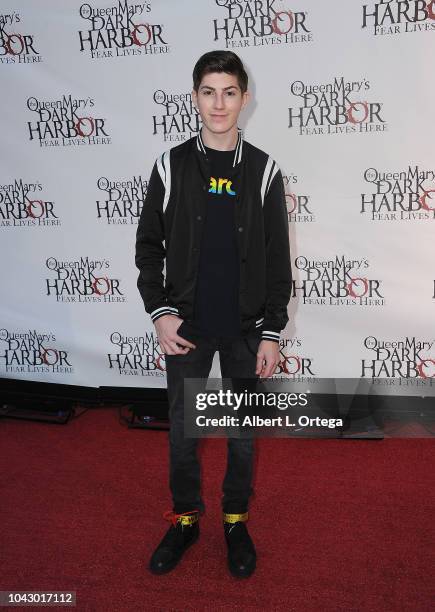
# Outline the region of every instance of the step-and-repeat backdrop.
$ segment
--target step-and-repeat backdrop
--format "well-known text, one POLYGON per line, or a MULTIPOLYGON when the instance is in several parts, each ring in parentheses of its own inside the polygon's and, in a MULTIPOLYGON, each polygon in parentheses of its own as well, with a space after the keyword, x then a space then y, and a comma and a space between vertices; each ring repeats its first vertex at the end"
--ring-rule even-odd
POLYGON ((0 204, 1 265, 0 342, 0 376, 66 384, 159 387, 166 386, 165 367, 153 326, 137 291, 134 258, 135 234, 153 162, 159 154, 196 134, 201 122, 191 102, 192 68, 202 52, 225 48, 239 53, 249 72, 252 100, 239 119, 246 139, 269 153, 281 167, 286 192, 294 283, 289 308, 290 321, 282 335, 280 377, 396 377, 395 394, 412 385, 417 395, 435 377, 435 179, 433 58, 435 51, 435 1, 311 0, 188 0, 112 1, 0 0, 0 117, 1 125, 0 204))

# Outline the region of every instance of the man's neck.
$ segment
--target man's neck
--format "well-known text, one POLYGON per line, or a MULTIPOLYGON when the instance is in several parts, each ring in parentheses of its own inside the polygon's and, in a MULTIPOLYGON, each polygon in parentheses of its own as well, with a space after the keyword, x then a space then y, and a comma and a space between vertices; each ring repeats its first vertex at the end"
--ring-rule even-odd
POLYGON ((214 133, 209 130, 203 125, 201 129, 201 134, 204 145, 209 148, 218 150, 223 151, 230 151, 235 149, 237 143, 238 137, 238 129, 236 124, 227 132, 222 134, 218 134, 214 133))

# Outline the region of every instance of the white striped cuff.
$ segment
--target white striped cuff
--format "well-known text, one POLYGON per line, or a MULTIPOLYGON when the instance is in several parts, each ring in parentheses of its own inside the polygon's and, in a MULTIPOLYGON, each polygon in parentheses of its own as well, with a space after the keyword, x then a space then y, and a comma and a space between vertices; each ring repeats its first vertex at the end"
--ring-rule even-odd
POLYGON ((153 323, 159 318, 164 315, 178 315, 179 313, 177 307, 164 306, 156 309, 150 313, 150 316, 153 323))
POLYGON ((276 332, 263 330, 262 333, 262 339, 265 340, 271 340, 277 342, 279 342, 280 338, 280 334, 276 332))

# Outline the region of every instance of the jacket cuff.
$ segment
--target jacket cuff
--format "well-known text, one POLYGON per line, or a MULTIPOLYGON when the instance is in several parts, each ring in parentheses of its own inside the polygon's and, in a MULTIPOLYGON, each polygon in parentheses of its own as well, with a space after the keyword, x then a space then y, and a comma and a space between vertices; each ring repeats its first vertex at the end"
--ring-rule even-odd
POLYGON ((169 306, 167 304, 154 309, 150 314, 150 316, 153 323, 155 323, 159 317, 166 315, 174 315, 179 316, 178 308, 169 306))
POLYGON ((280 333, 275 331, 265 330, 263 329, 261 333, 261 339, 264 340, 276 341, 278 344, 280 340, 280 333))

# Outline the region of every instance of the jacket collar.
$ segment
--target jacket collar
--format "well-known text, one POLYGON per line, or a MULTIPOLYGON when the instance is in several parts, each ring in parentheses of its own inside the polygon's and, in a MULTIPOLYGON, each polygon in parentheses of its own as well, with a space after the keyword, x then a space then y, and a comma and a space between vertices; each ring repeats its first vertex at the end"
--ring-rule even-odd
MULTIPOLYGON (((243 143, 243 133, 242 129, 238 127, 238 134, 237 141, 234 154, 233 163, 233 168, 242 161, 243 143)), ((206 155, 206 151, 204 145, 202 137, 202 127, 198 132, 196 139, 197 149, 205 155, 206 155)))

